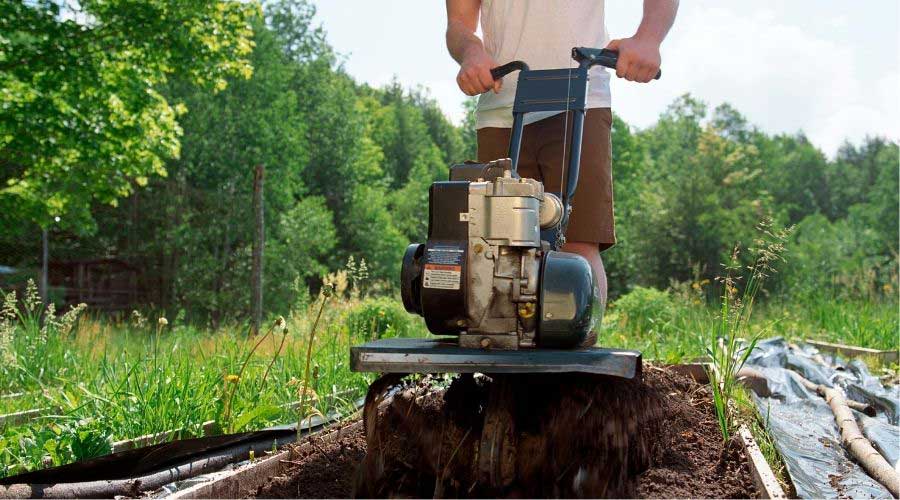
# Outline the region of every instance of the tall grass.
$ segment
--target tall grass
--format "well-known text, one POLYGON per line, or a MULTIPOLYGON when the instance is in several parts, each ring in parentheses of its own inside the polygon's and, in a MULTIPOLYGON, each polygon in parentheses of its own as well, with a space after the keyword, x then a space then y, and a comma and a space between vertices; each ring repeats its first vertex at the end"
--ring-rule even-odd
POLYGON ((775 264, 783 260, 784 244, 793 229, 773 230, 771 221, 765 219, 758 227, 760 235, 751 251, 755 254, 753 262, 746 270, 747 281, 740 293, 738 288, 745 272, 738 263, 739 248, 735 248, 730 262, 726 267, 724 276, 720 278, 722 289, 718 319, 711 329, 707 352, 710 357, 708 372, 715 410, 723 440, 729 440, 732 431, 734 414, 733 401, 737 386, 736 373, 742 368, 762 333, 751 331, 750 323, 757 297, 766 279, 775 272, 775 264))
POLYGON ((736 386, 735 374, 743 365, 761 335, 774 333, 773 322, 752 322, 757 298, 766 280, 775 270, 774 265, 783 259, 784 245, 792 228, 775 231, 770 221, 763 221, 758 227, 760 236, 752 249, 754 261, 745 270, 739 263, 738 249, 734 251, 722 277, 717 280, 721 293, 717 310, 710 309, 706 303, 708 281, 699 279, 687 286, 675 283, 669 292, 638 287, 612 304, 605 323, 604 343, 611 347, 638 348, 660 361, 677 363, 706 354, 710 360, 709 374, 715 410, 723 439, 729 439, 733 428, 734 412, 733 403, 736 386))
POLYGON ((18 300, 7 295, 8 311, 0 325, 8 342, 0 346, 0 394, 25 393, 16 397, 0 398, 0 414, 35 408, 53 408, 52 414, 26 424, 0 429, 0 476, 68 462, 108 450, 111 442, 164 431, 176 431, 175 437, 202 435, 204 422, 215 421, 222 431, 239 432, 297 420, 297 403, 302 385, 317 395, 304 403, 306 410, 324 414, 348 412, 364 393, 372 376, 349 371, 349 347, 377 336, 424 336, 424 326, 404 312, 398 300, 383 298, 369 299, 345 289, 326 305, 302 304, 284 319, 273 320, 268 334, 249 339, 242 325, 227 326, 212 332, 173 319, 164 325, 138 314, 125 321, 82 315, 67 328, 59 318, 41 325, 40 299, 18 300), (316 316, 320 316, 316 335, 311 334, 316 316))

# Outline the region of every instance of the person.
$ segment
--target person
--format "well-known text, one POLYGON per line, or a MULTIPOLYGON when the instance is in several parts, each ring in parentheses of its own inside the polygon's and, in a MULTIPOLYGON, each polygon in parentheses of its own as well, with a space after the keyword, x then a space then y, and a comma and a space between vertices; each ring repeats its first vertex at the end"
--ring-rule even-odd
MULTIPOLYGON (((644 0, 642 20, 634 36, 610 41, 606 30, 604 0, 446 0, 447 20, 446 43, 451 56, 461 65, 456 79, 460 89, 469 96, 480 95, 477 107, 477 158, 483 162, 507 157, 516 82, 514 78, 494 81, 490 69, 510 61, 523 60, 533 69, 572 68, 571 48, 578 46, 608 48, 619 52, 616 75, 629 81, 646 83, 654 78, 661 65, 660 45, 674 22, 679 0, 644 0), (482 39, 476 35, 480 20, 482 39)), ((584 124, 581 168, 563 250, 581 255, 590 263, 596 278, 601 311, 606 306, 607 280, 600 252, 615 244, 610 135, 612 122, 609 75, 603 67, 591 68, 587 111, 584 124)), ((571 114, 549 112, 526 114, 518 171, 520 175, 542 181, 548 192, 560 192, 571 114)))

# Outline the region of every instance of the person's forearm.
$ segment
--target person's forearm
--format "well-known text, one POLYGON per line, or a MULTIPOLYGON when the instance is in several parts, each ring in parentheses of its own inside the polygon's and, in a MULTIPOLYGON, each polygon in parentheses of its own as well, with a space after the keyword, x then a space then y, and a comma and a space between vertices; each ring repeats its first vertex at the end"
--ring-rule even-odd
POLYGON ((496 93, 502 85, 502 80, 494 80, 490 71, 492 67, 496 66, 495 62, 486 52, 482 42, 475 34, 480 13, 481 0, 446 0, 448 17, 446 39, 447 46, 451 55, 460 65, 460 70, 457 76, 457 82, 461 90, 468 95, 473 96, 483 93, 493 88, 496 93))
POLYGON ((642 20, 634 37, 652 40, 657 44, 661 44, 674 22, 678 8, 679 0, 644 0, 643 5, 643 15, 642 20))
POLYGON ((482 41, 475 35, 474 30, 467 26, 462 22, 454 20, 449 20, 446 35, 446 41, 448 50, 454 60, 461 64, 465 58, 467 54, 474 50, 484 50, 482 41))

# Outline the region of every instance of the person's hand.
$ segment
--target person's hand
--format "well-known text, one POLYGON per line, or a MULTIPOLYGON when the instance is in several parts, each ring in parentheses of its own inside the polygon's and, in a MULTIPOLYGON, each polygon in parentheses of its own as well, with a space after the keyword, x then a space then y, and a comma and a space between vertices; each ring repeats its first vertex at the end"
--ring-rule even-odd
POLYGON ((618 58, 616 73, 618 77, 637 82, 646 83, 652 80, 658 73, 661 62, 659 43, 649 39, 634 36, 634 37, 613 40, 607 45, 607 49, 618 51, 618 58))
POLYGON ((493 89, 495 93, 499 91, 502 85, 502 79, 495 81, 491 75, 490 70, 498 65, 495 62, 480 46, 477 50, 473 50, 468 53, 463 60, 460 70, 457 76, 457 82, 461 90, 466 94, 470 96, 475 96, 486 92, 493 89))

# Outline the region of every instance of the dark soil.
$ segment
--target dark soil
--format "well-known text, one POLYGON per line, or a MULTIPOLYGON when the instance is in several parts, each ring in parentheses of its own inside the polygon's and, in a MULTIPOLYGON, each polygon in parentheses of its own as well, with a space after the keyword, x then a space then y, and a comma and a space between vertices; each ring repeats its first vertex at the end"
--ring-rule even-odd
POLYGON ((346 498, 352 495, 357 470, 365 455, 366 446, 364 433, 361 428, 355 431, 343 433, 340 439, 328 442, 314 436, 307 439, 300 445, 295 445, 291 463, 286 474, 272 478, 268 483, 257 491, 256 496, 262 498, 346 498))
POLYGON ((708 389, 683 376, 657 368, 646 367, 642 383, 581 375, 531 375, 512 378, 516 452, 514 467, 504 487, 491 489, 478 479, 478 447, 491 379, 466 376, 457 377, 446 391, 434 392, 431 379, 409 382, 376 415, 370 413, 368 438, 361 431, 344 437, 337 442, 310 447, 284 476, 275 478, 257 494, 266 497, 669 497, 745 498, 757 496, 747 460, 738 441, 734 440, 723 446, 708 389), (379 451, 365 455, 366 447, 379 451))

